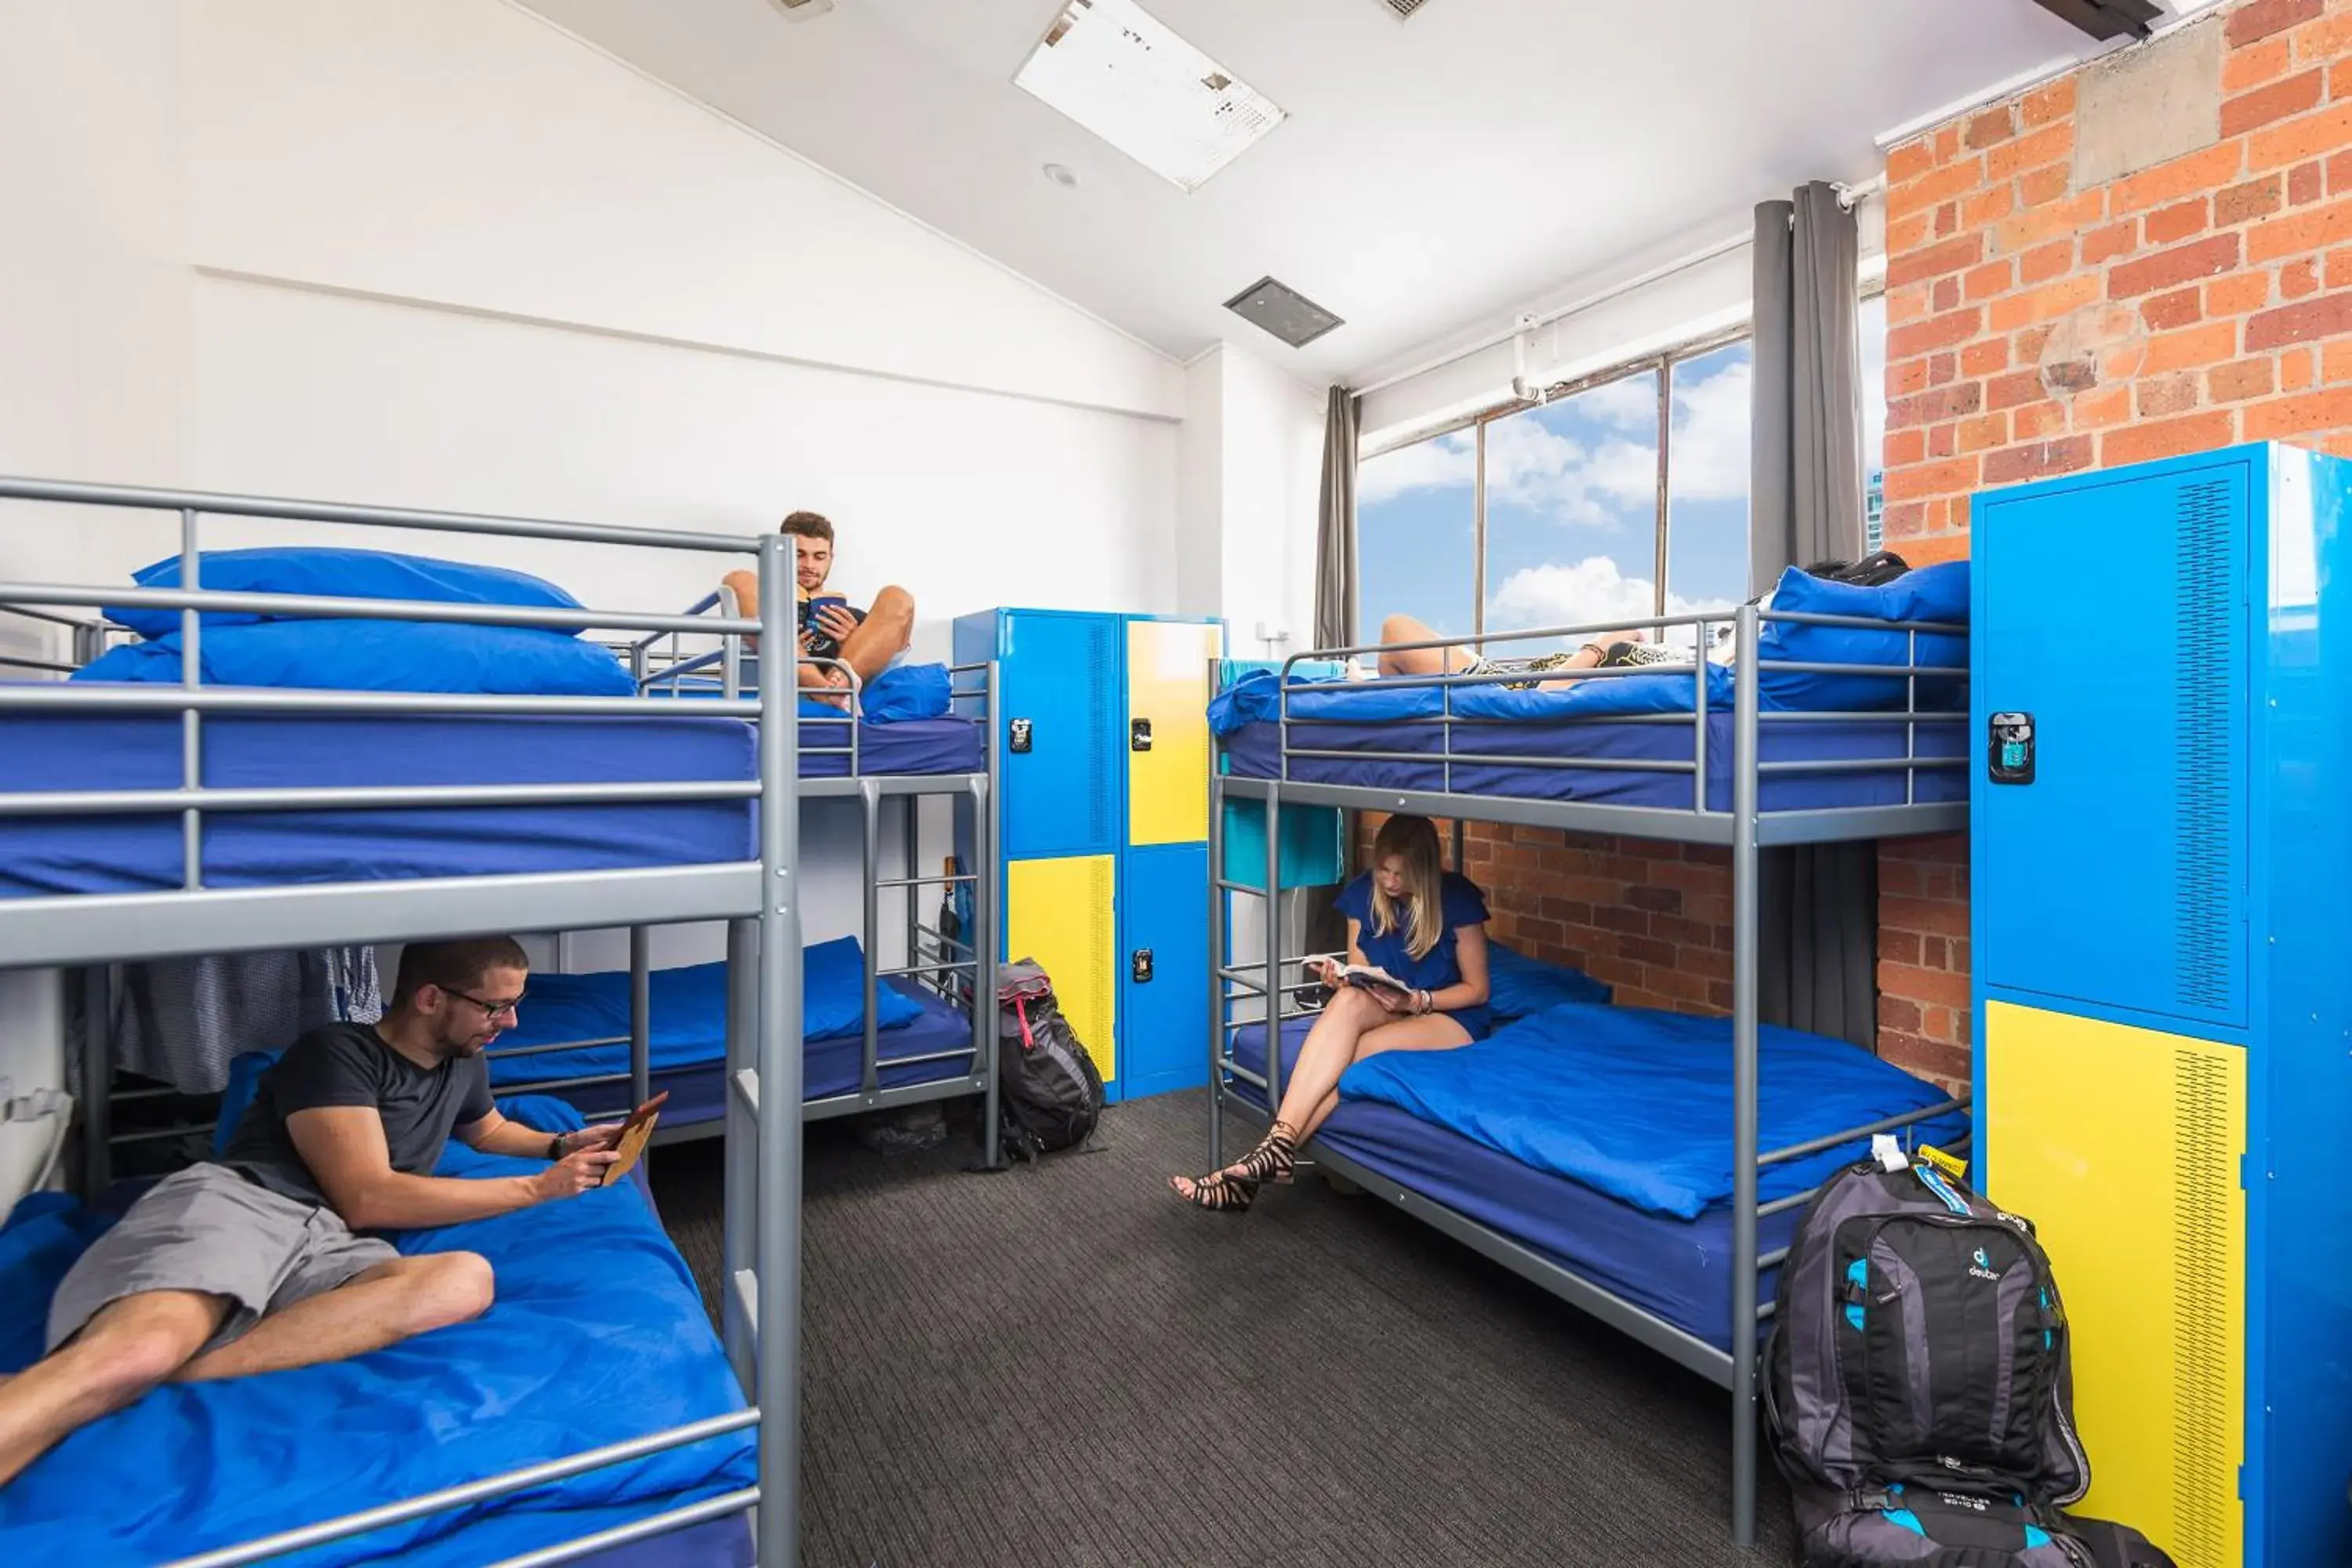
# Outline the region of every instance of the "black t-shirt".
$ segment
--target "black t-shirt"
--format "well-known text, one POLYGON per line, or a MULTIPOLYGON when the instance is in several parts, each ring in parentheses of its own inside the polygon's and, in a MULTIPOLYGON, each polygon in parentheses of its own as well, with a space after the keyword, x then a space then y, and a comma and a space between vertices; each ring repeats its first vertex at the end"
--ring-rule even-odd
POLYGON ((454 1127, 477 1121, 493 1110, 486 1062, 479 1056, 446 1060, 432 1070, 420 1068, 382 1039, 372 1025, 345 1023, 320 1026, 300 1037, 263 1077, 220 1163, 248 1173, 265 1186, 299 1201, 324 1205, 327 1202, 287 1131, 286 1117, 301 1110, 338 1107, 373 1107, 382 1118, 392 1168, 407 1174, 431 1174, 454 1127))
MULTIPOLYGON (((835 658, 839 657, 840 644, 820 628, 815 618, 814 606, 810 601, 803 600, 799 603, 800 630, 806 635, 804 652, 806 657, 816 658, 835 658)), ((862 626, 866 617, 866 612, 853 606, 844 605, 849 615, 862 626)))

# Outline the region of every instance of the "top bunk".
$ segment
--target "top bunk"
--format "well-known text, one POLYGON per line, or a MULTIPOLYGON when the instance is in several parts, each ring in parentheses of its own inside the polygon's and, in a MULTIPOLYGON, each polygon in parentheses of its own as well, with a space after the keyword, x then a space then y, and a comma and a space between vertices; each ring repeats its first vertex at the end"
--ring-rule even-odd
POLYGON ((773 640, 794 633, 788 607, 754 617, 593 609, 526 573, 360 550, 205 551, 204 520, 226 516, 757 557, 762 581, 790 581, 789 541, 47 481, 0 479, 0 500, 53 504, 6 509, 8 527, 103 527, 108 517, 177 514, 181 550, 137 574, 138 586, 0 582, 0 614, 71 631, 71 660, 8 657, 37 678, 0 681, 0 946, 12 965, 38 966, 398 940, 473 930, 556 930, 750 917, 761 911, 762 822, 780 865, 796 858, 795 799, 816 794, 986 790, 991 669, 924 676, 937 718, 885 720, 856 689, 833 706, 802 700, 785 662, 703 700, 682 702, 590 633, 773 640), (106 622, 80 622, 66 612, 95 607, 106 622), (792 703, 798 722, 761 723, 792 703), (910 746, 894 732, 929 724, 910 746))
POLYGON ((1217 787, 1227 795, 1717 845, 1769 847, 1934 834, 1964 828, 1968 815, 1969 572, 1965 562, 1927 566, 1874 587, 1827 581, 1790 567, 1768 601, 1728 610, 1617 623, 1309 651, 1228 682, 1210 709, 1219 750, 1217 787), (1529 669, 1515 662, 1638 630, 1671 659, 1632 667, 1529 669), (1459 668, 1472 647, 1494 668, 1459 668))

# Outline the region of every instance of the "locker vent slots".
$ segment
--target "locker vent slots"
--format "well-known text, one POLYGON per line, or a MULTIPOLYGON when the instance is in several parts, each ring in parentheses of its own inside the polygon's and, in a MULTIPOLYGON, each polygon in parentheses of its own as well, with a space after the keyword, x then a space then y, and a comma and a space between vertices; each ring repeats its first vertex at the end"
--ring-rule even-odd
MULTIPOLYGON (((1100 736, 1119 729, 1120 694, 1113 689, 1114 675, 1119 665, 1117 625, 1099 623, 1088 627, 1087 720, 1091 733, 1100 736)), ((1115 820, 1118 793, 1113 770, 1125 771, 1126 754, 1114 747, 1092 747, 1087 796, 1088 842, 1108 847, 1113 843, 1118 832, 1115 820)))
POLYGON ((2175 655, 2178 739, 2176 865, 2176 999, 2199 1009, 2221 1009, 2230 1003, 2229 876, 2231 860, 2230 664, 2238 640, 2228 594, 2231 521, 2225 480, 2185 486, 2179 493, 2175 655))
POLYGON ((2229 1087, 2224 1064, 2209 1054, 2186 1050, 2174 1052, 2174 1094, 2178 1132, 2174 1149, 2176 1412, 2173 1457, 2175 1510, 2172 1547, 2182 1563, 2221 1563, 2234 1522, 2225 1487, 2235 1465, 2229 1440, 2231 1326, 2227 1306, 2229 1212, 2235 1178, 2230 1157, 2229 1087))

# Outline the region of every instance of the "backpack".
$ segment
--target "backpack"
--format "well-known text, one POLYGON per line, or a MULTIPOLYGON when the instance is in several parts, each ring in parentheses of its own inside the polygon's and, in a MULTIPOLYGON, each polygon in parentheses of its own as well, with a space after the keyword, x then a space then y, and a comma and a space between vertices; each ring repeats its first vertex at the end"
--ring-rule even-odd
POLYGON ((2131 1530, 2063 1513, 2089 1489, 2090 1470, 2073 1417, 2069 1330, 2056 1280, 2028 1220, 2001 1211, 1929 1164, 1888 1169, 1867 1160, 1832 1175, 1808 1206, 1781 1271, 1773 1326, 1764 1354, 1763 1403, 1777 1460, 1791 1488, 1806 1568, 1857 1568, 1899 1563, 1941 1568, 2170 1568, 2169 1559, 2131 1530))
POLYGON ((1032 959, 1003 965, 997 994, 1000 1015, 998 1064, 1003 1142, 1007 1154, 1034 1161, 1039 1155, 1082 1144, 1094 1131, 1105 1105, 1104 1085, 1096 1066, 1060 1010, 1048 976, 1032 959))
POLYGON ((1901 555, 1887 551, 1880 551, 1851 563, 1832 560, 1812 563, 1802 568, 1806 574, 1827 581, 1866 586, 1881 585, 1894 581, 1912 570, 1901 555))

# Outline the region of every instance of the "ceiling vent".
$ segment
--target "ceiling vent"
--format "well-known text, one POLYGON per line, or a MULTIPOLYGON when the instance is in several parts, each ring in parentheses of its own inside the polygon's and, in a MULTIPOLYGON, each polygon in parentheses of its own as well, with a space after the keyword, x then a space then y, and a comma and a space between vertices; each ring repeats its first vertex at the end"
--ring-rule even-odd
POLYGON ((802 21, 829 12, 833 9, 834 0, 772 0, 788 20, 802 21))
POLYGON ((2098 40, 2105 41, 2119 37, 2147 38, 2153 23, 2162 20, 2165 13, 2151 0, 2035 0, 2041 6, 2098 40))
POLYGON ((1384 0, 1384 4, 1400 18, 1410 17, 1424 4, 1426 0, 1384 0))
POLYGON ((1341 319, 1268 276, 1225 301, 1225 307, 1293 348, 1301 348, 1343 324, 1341 319))

